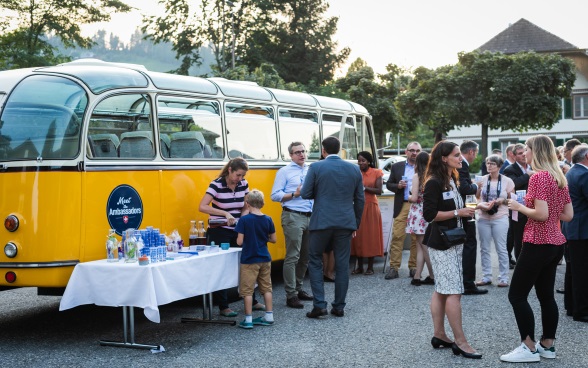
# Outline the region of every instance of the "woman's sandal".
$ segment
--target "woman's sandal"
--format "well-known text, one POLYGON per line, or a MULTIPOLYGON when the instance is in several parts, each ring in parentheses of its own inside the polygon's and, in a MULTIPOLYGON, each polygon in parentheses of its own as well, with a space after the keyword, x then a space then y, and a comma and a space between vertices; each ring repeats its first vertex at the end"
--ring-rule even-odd
POLYGON ((370 269, 368 269, 367 271, 366 269, 365 275, 373 275, 374 273, 374 271, 370 269))
POLYGON ((353 275, 360 274, 364 273, 363 269, 355 269, 350 273, 353 275))

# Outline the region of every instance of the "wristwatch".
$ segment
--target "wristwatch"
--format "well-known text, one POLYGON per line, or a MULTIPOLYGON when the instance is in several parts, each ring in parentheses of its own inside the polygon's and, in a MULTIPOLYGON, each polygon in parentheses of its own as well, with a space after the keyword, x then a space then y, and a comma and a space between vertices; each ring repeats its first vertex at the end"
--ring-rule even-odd
POLYGON ((458 218, 458 211, 456 208, 454 211, 454 217, 457 218, 458 218))

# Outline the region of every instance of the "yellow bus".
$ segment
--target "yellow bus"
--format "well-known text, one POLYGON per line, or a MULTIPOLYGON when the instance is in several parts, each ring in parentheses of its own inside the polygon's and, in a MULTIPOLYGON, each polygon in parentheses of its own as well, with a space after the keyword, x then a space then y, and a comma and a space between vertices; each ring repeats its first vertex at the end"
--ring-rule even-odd
MULTIPOLYGON (((277 170, 289 162, 288 144, 293 141, 302 141, 309 152, 309 161, 319 160, 321 138, 332 135, 341 139, 343 158, 355 161, 358 151, 365 150, 375 153, 371 116, 364 107, 349 101, 297 92, 261 87, 254 83, 230 81, 225 79, 189 77, 149 71, 138 65, 110 63, 94 60, 82 60, 56 66, 4 71, 0 72, 0 214, 5 220, 0 235, 3 251, 0 255, 0 289, 19 287, 39 287, 39 294, 53 294, 65 287, 76 263, 105 258, 105 243, 110 227, 120 235, 124 229, 152 226, 169 235, 175 228, 187 243, 191 220, 207 220, 204 214, 198 212, 198 204, 208 186, 231 157, 243 156, 251 166, 247 176, 251 188, 258 188, 269 196, 277 170)), ((264 211, 276 221, 279 243, 269 245, 273 260, 282 260, 286 252, 280 224, 281 204, 268 201, 264 211)))

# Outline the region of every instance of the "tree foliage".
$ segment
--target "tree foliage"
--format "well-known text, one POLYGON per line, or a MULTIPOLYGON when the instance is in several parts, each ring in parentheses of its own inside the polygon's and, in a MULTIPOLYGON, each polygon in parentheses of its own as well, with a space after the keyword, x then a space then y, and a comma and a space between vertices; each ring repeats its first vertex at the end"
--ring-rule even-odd
POLYGON ((11 14, 7 16, 17 20, 16 28, 6 19, 2 23, 0 42, 0 68, 16 68, 49 65, 65 61, 67 58, 57 53, 55 48, 47 42, 47 35, 54 34, 60 38, 65 47, 73 47, 78 46, 88 48, 93 44, 90 38, 82 36, 80 25, 110 20, 113 13, 130 11, 131 7, 118 0, 100 0, 96 1, 76 0, 0 0, 0 9, 11 14))
POLYGON ((526 52, 510 55, 486 52, 459 53, 459 61, 456 65, 443 67, 433 70, 422 68, 415 70, 415 77, 408 91, 399 98, 398 105, 405 119, 412 119, 428 125, 435 133, 437 139, 455 127, 476 125, 480 124, 482 139, 481 152, 484 158, 487 152, 488 129, 524 131, 531 129, 549 129, 558 121, 561 114, 561 98, 569 96, 575 79, 575 68, 573 62, 557 54, 541 54, 526 52))
POLYGON ((207 44, 215 54, 215 70, 217 75, 223 74, 229 69, 239 65, 246 65, 250 72, 265 64, 272 64, 279 74, 287 83, 296 82, 308 85, 322 85, 333 78, 335 71, 347 58, 349 49, 336 52, 337 44, 331 39, 336 31, 337 18, 324 19, 324 13, 328 8, 328 4, 323 0, 243 0, 238 3, 227 0, 203 0, 196 6, 191 6, 189 0, 161 0, 165 10, 163 15, 144 18, 143 30, 156 42, 172 42, 177 58, 182 60, 182 66, 176 72, 186 74, 190 66, 200 63, 199 48, 207 44))
POLYGON ((363 60, 359 59, 353 63, 346 76, 336 81, 336 86, 346 93, 351 100, 364 106, 372 115, 374 127, 374 132, 376 136, 376 144, 380 147, 384 147, 385 137, 386 133, 391 131, 400 132, 405 132, 415 127, 411 124, 407 125, 400 121, 394 102, 400 90, 399 82, 404 71, 396 65, 390 64, 386 66, 387 73, 376 76, 372 68, 368 66, 363 60))

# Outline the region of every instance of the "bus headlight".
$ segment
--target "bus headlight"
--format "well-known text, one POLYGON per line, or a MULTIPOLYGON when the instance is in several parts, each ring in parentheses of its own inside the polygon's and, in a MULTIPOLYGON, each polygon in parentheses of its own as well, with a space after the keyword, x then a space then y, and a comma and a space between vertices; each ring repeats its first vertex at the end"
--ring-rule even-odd
POLYGON ((17 254, 17 247, 14 243, 10 242, 5 245, 4 250, 5 255, 10 258, 14 258, 17 254))
POLYGON ((4 223, 5 227, 9 232, 13 232, 17 230, 19 226, 19 221, 17 216, 13 215, 8 215, 10 216, 7 216, 4 223))

